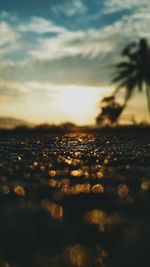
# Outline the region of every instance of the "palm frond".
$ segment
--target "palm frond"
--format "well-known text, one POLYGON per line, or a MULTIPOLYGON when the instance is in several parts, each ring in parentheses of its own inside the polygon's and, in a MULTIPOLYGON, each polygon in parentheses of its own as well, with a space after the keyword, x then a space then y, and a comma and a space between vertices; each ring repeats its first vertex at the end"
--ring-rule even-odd
POLYGON ((131 43, 124 48, 122 52, 122 56, 126 56, 130 55, 132 49, 136 47, 136 44, 137 43, 133 42, 131 43))
POLYGON ((126 70, 131 71, 136 69, 136 64, 132 62, 129 62, 125 61, 127 62, 123 61, 125 62, 121 62, 117 64, 116 64, 115 68, 118 72, 118 70, 121 71, 128 71, 126 70))
POLYGON ((137 90, 142 91, 145 84, 147 87, 146 92, 147 96, 147 100, 149 112, 150 112, 150 48, 148 44, 146 39, 140 39, 139 43, 138 44, 134 43, 132 43, 126 46, 122 52, 122 56, 125 58, 122 61, 115 65, 114 75, 112 77, 111 83, 113 84, 117 84, 117 87, 113 94, 115 94, 122 88, 126 88, 125 102, 126 102, 131 98, 134 91, 134 89, 139 89, 137 90))
POLYGON ((118 74, 112 79, 112 83, 117 83, 121 81, 121 80, 124 81, 122 80, 127 80, 131 77, 136 76, 135 70, 132 71, 128 70, 123 70, 125 71, 118 72, 118 74))

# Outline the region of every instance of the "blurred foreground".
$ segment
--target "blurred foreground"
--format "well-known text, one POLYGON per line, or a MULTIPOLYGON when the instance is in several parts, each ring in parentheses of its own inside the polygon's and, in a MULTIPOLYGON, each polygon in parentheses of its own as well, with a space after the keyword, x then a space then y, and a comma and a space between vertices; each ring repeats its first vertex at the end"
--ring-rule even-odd
POLYGON ((149 250, 150 244, 150 138, 148 129, 137 134, 137 131, 105 131, 95 133, 72 133, 68 134, 28 133, 22 134, 10 132, 0 134, 0 267, 61 267, 74 266, 93 267, 104 266, 108 267, 141 266, 149 266, 150 262, 149 250))

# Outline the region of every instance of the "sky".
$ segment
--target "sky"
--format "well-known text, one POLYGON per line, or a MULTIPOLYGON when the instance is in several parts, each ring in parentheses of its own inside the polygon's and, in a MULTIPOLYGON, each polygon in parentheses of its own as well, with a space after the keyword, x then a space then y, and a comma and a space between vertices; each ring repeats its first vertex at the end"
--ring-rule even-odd
MULTIPOLYGON (((149 0, 54 0, 0 0, 0 116, 10 116, 24 119, 28 121, 39 123, 47 122, 52 123, 61 123, 67 121, 71 121, 78 124, 93 124, 99 110, 99 102, 102 97, 109 94, 115 89, 110 83, 110 77, 112 72, 111 65, 116 63, 120 58, 120 52, 126 44, 132 41, 136 41, 143 37, 150 40, 150 4, 149 0)), ((148 119, 148 113, 146 107, 145 94, 138 94, 129 102, 128 107, 122 117, 122 121, 135 116, 137 120, 142 121, 148 119)))

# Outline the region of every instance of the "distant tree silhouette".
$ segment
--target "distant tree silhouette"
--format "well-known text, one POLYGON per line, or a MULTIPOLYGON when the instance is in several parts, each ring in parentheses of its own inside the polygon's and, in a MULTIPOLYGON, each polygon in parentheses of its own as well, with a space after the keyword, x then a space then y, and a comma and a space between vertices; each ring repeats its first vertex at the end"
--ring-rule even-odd
POLYGON ((73 129, 77 127, 74 123, 70 122, 65 122, 63 123, 59 126, 63 129, 73 129))
POLYGON ((135 89, 138 89, 141 93, 141 91, 146 90, 146 92, 148 107, 149 113, 150 111, 150 47, 149 47, 146 39, 140 39, 139 43, 138 44, 134 43, 132 43, 128 45, 123 49, 122 53, 123 61, 115 65, 115 74, 112 83, 114 83, 118 84, 117 88, 114 93, 114 95, 122 88, 126 88, 125 101, 124 106, 131 97, 135 89))
POLYGON ((110 97, 105 97, 101 100, 100 105, 101 111, 99 115, 97 116, 96 120, 96 124, 99 125, 111 125, 117 123, 118 120, 125 106, 118 103, 117 103, 114 96, 108 96, 110 97))

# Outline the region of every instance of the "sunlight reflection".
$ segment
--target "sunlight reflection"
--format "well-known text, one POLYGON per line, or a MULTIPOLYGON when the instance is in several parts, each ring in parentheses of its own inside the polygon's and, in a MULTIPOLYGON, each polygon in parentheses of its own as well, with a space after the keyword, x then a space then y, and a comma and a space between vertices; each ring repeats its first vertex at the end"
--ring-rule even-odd
POLYGON ((125 184, 120 184, 118 188, 118 193, 119 197, 123 198, 127 197, 129 193, 129 189, 127 185, 125 184))
POLYGON ((95 209, 96 210, 93 210, 89 212, 86 213, 85 218, 85 223, 95 224, 98 225, 99 231, 104 232, 104 227, 106 220, 107 216, 105 212, 104 211, 95 209))
POLYGON ((104 192, 104 188, 102 184, 97 184, 92 187, 92 192, 95 193, 103 193, 104 192))
POLYGON ((14 188, 14 193, 19 196, 24 196, 26 193, 25 189, 20 185, 16 185, 14 188))
POLYGON ((41 203, 41 206, 48 211, 51 215, 53 217, 56 219, 61 219, 63 216, 63 210, 62 206, 59 205, 51 202, 47 199, 43 199, 41 203))
POLYGON ((57 174, 55 170, 49 170, 48 173, 48 175, 52 177, 56 176, 56 174, 57 174))
POLYGON ((146 180, 148 181, 145 181, 141 183, 141 187, 142 191, 146 191, 150 190, 150 180, 146 180))
POLYGON ((59 188, 60 186, 60 182, 57 180, 53 179, 49 179, 48 181, 48 185, 53 188, 57 188, 55 187, 59 188))
POLYGON ((8 186, 6 185, 2 185, 4 186, 1 186, 0 190, 3 194, 8 195, 10 192, 10 190, 8 186))
POLYGON ((110 215, 109 215, 104 211, 99 209, 95 209, 90 211, 86 213, 85 212, 84 220, 85 224, 96 224, 98 227, 99 232, 103 232, 107 231, 111 232, 118 228, 119 224, 120 226, 122 222, 122 220, 121 216, 117 213, 113 213, 110 215))
POLYGON ((85 264, 87 260, 88 254, 86 248, 78 244, 76 245, 72 246, 74 247, 69 248, 69 255, 70 261, 72 265, 78 267, 85 266, 85 264))

